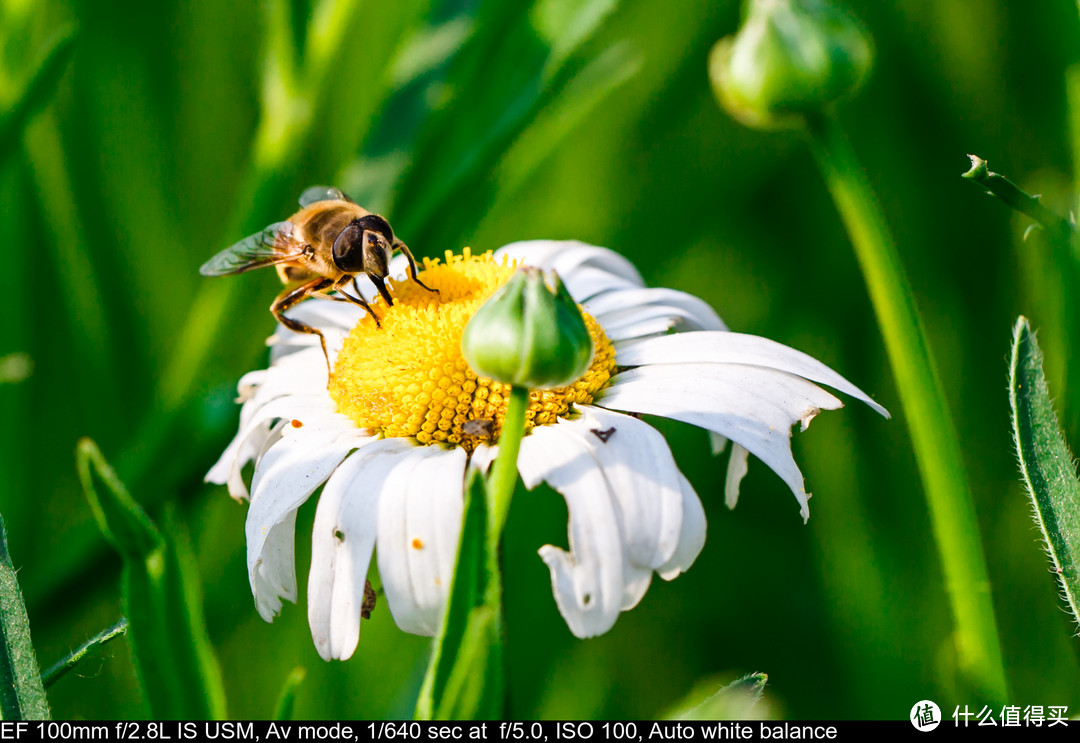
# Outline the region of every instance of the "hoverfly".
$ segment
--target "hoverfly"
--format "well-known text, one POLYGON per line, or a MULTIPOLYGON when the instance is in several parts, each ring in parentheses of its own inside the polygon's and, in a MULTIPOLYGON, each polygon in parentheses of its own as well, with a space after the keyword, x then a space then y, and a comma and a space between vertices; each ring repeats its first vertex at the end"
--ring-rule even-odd
POLYGON ((319 330, 283 314, 289 309, 310 296, 357 304, 370 314, 379 327, 379 318, 360 292, 356 277, 365 273, 388 305, 392 307, 393 301, 385 285, 390 259, 395 250, 400 250, 407 259, 412 280, 429 291, 438 293, 418 280, 416 262, 408 247, 395 236, 387 220, 362 208, 336 187, 315 186, 305 190, 299 200, 301 209, 285 221, 272 224, 215 255, 200 267, 200 274, 207 276, 229 275, 274 265, 282 282, 287 285, 270 306, 270 311, 278 321, 295 332, 318 335, 329 368, 325 338, 319 330), (356 296, 346 293, 345 286, 351 282, 356 296))

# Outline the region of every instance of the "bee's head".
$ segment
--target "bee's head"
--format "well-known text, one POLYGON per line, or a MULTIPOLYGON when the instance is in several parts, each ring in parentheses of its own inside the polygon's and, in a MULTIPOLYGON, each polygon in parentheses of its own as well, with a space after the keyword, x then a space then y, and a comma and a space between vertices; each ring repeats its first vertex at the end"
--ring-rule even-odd
POLYGON ((392 229, 387 221, 379 215, 370 214, 353 220, 335 239, 332 250, 334 263, 340 271, 354 274, 362 272, 376 278, 383 278, 387 277, 394 238, 392 229))

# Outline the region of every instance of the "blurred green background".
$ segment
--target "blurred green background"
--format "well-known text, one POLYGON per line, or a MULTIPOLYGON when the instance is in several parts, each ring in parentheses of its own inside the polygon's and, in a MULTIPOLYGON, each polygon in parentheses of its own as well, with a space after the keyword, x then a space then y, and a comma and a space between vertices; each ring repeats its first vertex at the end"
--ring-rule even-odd
MULTIPOLYGON (((0 215, 8 265, 0 353, 27 352, 35 365, 29 380, 0 386, 0 500, 41 663, 47 665, 119 617, 119 562, 100 536, 76 479, 73 451, 78 436, 93 436, 152 515, 169 500, 181 503, 202 575, 208 629, 222 665, 231 717, 267 717, 291 667, 308 668, 295 704, 300 719, 410 716, 431 641, 400 632, 383 606, 365 624, 357 654, 347 663, 323 663, 311 643, 303 604, 266 625, 254 610, 245 570, 244 507, 201 480, 236 428, 235 383, 242 372, 265 364, 273 272, 213 282, 196 273, 203 260, 250 231, 290 215, 304 186, 332 182, 386 217, 419 256, 528 238, 574 238, 614 248, 635 261, 649 282, 702 295, 735 330, 767 336, 817 356, 891 408, 890 423, 858 404, 821 417, 793 445, 814 497, 808 526, 779 478, 754 459, 734 512, 721 503, 726 458, 712 459, 702 432, 660 423, 710 517, 708 543, 692 570, 670 584, 657 580, 640 605, 598 640, 575 640, 556 611, 539 545, 566 543, 566 507, 551 490, 517 494, 504 547, 512 715, 521 718, 646 718, 660 714, 703 679, 764 670, 776 713, 789 718, 906 718, 915 701, 932 698, 945 710, 983 704, 955 685, 950 616, 910 443, 868 298, 843 229, 799 135, 755 133, 736 125, 714 104, 706 74, 707 49, 738 26, 735 0, 599 0, 339 2, 0 0, 0 109, 8 108, 48 43, 69 28, 77 31, 73 54, 48 101, 0 154, 0 215)), ((1080 706, 1077 640, 1060 606, 1017 476, 1008 423, 1006 360, 1012 322, 1023 312, 1041 332, 1051 384, 1077 446, 1077 393, 1065 390, 1060 286, 1039 236, 1020 242, 1025 222, 960 178, 971 151, 1061 212, 1070 209, 1071 166, 1064 75, 1080 55, 1080 24, 1075 3, 1007 0, 846 0, 876 41, 878 62, 866 90, 840 110, 890 219, 928 328, 962 441, 976 502, 1015 703, 1080 706)), ((121 639, 52 687, 50 700, 59 718, 123 718, 144 715, 127 643, 121 639)), ((301 512, 297 547, 303 597, 314 500, 301 512)))

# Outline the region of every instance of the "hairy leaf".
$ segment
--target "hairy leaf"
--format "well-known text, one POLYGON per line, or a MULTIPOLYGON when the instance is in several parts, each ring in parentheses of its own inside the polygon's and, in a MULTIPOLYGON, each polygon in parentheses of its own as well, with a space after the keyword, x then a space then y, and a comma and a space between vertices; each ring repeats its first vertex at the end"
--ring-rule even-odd
POLYGON ((1 651, 0 656, 0 714, 4 720, 50 719, 50 712, 31 640, 28 617, 16 576, 16 572, 9 555, 6 534, 2 518, 0 518, 0 636, 1 651))
POLYGON ((1074 621, 1080 622, 1078 599, 1080 592, 1080 574, 1077 569, 1080 558, 1080 481, 1077 477, 1075 462, 1054 412, 1042 367, 1042 353, 1026 318, 1020 317, 1015 325, 1010 367, 1010 396, 1014 441, 1022 475, 1032 504, 1034 518, 1042 533, 1053 572, 1058 576, 1064 598, 1074 621))

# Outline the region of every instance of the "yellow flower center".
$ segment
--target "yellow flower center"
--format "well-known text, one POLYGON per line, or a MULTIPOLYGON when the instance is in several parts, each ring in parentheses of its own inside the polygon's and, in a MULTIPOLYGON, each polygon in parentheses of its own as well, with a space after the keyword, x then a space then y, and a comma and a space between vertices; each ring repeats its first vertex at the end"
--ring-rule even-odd
MULTIPOLYGON (((490 252, 474 257, 467 247, 461 256, 446 252, 445 262, 425 257, 419 279, 439 293, 429 292, 411 280, 387 282, 395 303, 390 308, 380 299, 372 304, 382 327, 366 313, 348 335, 331 374, 329 392, 339 411, 353 419, 361 427, 376 430, 386 437, 414 437, 422 443, 445 442, 471 450, 480 442, 497 440, 503 422, 509 397, 509 386, 475 374, 464 359, 460 347, 462 332, 472 315, 517 269, 506 257, 498 264, 490 252)), ((588 404, 615 371, 614 349, 598 323, 586 313, 582 312, 596 350, 588 372, 566 388, 531 392, 525 428, 554 423, 559 416, 565 416, 574 404, 588 404)))

